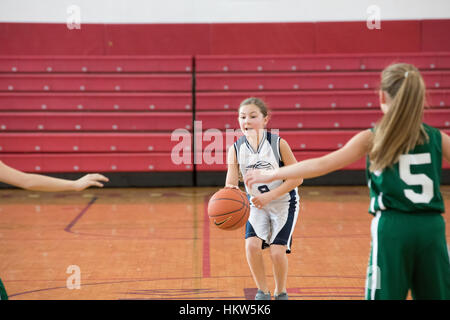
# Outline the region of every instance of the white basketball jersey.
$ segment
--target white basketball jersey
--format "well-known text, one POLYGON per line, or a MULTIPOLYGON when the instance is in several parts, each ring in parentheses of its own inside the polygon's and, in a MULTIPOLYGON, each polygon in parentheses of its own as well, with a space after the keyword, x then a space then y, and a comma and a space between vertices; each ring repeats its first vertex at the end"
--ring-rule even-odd
MULTIPOLYGON (((280 153, 280 137, 264 130, 263 136, 257 150, 255 151, 250 144, 245 136, 243 136, 236 141, 234 145, 239 166, 242 176, 245 176, 246 172, 251 169, 261 169, 272 170, 284 166, 280 153)), ((245 186, 247 194, 250 194, 250 202, 253 197, 262 193, 267 192, 276 188, 282 184, 284 180, 277 180, 270 183, 256 183, 253 185, 251 190, 249 190, 247 185, 245 186)), ((276 202, 275 203, 296 200, 298 201, 298 193, 296 187, 292 191, 271 202, 276 202)))

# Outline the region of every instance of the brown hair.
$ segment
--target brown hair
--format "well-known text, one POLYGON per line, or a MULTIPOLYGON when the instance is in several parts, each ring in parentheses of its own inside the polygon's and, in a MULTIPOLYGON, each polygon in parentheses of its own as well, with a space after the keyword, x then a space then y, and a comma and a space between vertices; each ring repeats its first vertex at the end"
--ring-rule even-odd
POLYGON ((250 97, 242 101, 239 107, 239 108, 246 105, 250 105, 252 104, 258 107, 263 116, 266 117, 269 115, 269 110, 266 104, 262 99, 254 97, 250 97))
POLYGON ((369 153, 370 163, 370 171, 382 170, 397 162, 400 156, 412 150, 416 145, 425 143, 428 139, 422 123, 425 100, 425 84, 421 75, 418 69, 412 65, 403 63, 393 64, 384 69, 381 75, 381 80, 380 89, 389 95, 392 100, 388 110, 383 116, 381 120, 375 126, 371 149, 369 153))

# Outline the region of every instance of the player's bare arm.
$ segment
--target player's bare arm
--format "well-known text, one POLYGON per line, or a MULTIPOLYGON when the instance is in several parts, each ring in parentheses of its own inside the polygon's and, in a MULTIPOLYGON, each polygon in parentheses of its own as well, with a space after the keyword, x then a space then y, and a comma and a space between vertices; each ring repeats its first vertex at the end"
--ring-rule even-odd
POLYGON ((229 147, 227 157, 227 164, 228 168, 226 178, 225 187, 238 188, 239 182, 239 170, 235 152, 234 147, 233 145, 229 147))
POLYGON ((41 175, 39 174, 25 173, 8 166, 0 161, 0 181, 21 188, 33 191, 55 192, 58 191, 80 191, 92 186, 103 187, 102 182, 109 182, 108 178, 100 174, 88 174, 77 180, 70 180, 62 179, 41 175))
MULTIPOLYGON (((268 192, 273 194, 271 198, 276 199, 288 192, 299 185, 303 182, 303 178, 294 177, 296 178, 291 178, 284 181, 284 183, 277 188, 268 192)), ((281 158, 285 165, 286 166, 295 165, 297 161, 290 147, 284 139, 280 139, 280 148, 281 158)))
POLYGON ((310 159, 297 163, 293 165, 280 168, 271 172, 257 172, 261 170, 255 170, 247 174, 245 178, 246 184, 250 186, 256 182, 268 182, 279 179, 304 178, 311 178, 324 175, 331 172, 338 170, 360 159, 368 153, 372 137, 372 133, 369 129, 364 131, 360 132, 353 137, 340 149, 318 158, 310 159))

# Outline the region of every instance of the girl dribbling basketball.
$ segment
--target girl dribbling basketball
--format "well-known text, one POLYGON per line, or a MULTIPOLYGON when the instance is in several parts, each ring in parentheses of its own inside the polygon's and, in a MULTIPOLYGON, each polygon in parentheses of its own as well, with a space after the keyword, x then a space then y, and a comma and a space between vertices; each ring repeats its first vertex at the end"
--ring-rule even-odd
MULTIPOLYGON (((270 245, 270 250, 275 282, 274 298, 280 300, 288 300, 286 288, 288 265, 287 253, 291 253, 292 234, 296 223, 299 210, 299 196, 296 188, 304 180, 297 178, 293 179, 273 181, 269 184, 259 184, 250 189, 246 186, 246 190, 250 198, 250 216, 246 226, 246 254, 248 263, 255 282, 258 288, 255 300, 270 300, 271 296, 266 280, 265 269, 263 261, 262 250, 270 245)), ((239 178, 239 172, 244 176, 249 169, 275 169, 282 166, 297 163, 288 143, 277 135, 268 132, 265 128, 269 119, 267 108, 263 101, 257 98, 248 98, 242 102, 239 108, 239 122, 240 128, 244 134, 228 151, 228 169, 226 179, 226 187, 238 188, 239 178)))

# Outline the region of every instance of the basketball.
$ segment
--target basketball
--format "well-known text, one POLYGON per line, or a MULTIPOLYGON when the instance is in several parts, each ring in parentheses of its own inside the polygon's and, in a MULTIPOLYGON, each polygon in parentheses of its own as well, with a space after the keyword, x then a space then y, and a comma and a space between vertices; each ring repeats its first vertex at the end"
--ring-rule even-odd
POLYGON ((208 205, 208 214, 212 223, 219 228, 225 230, 234 230, 243 226, 247 221, 249 216, 250 208, 249 202, 246 194, 240 190, 231 188, 223 188, 216 192, 210 199, 208 205))

